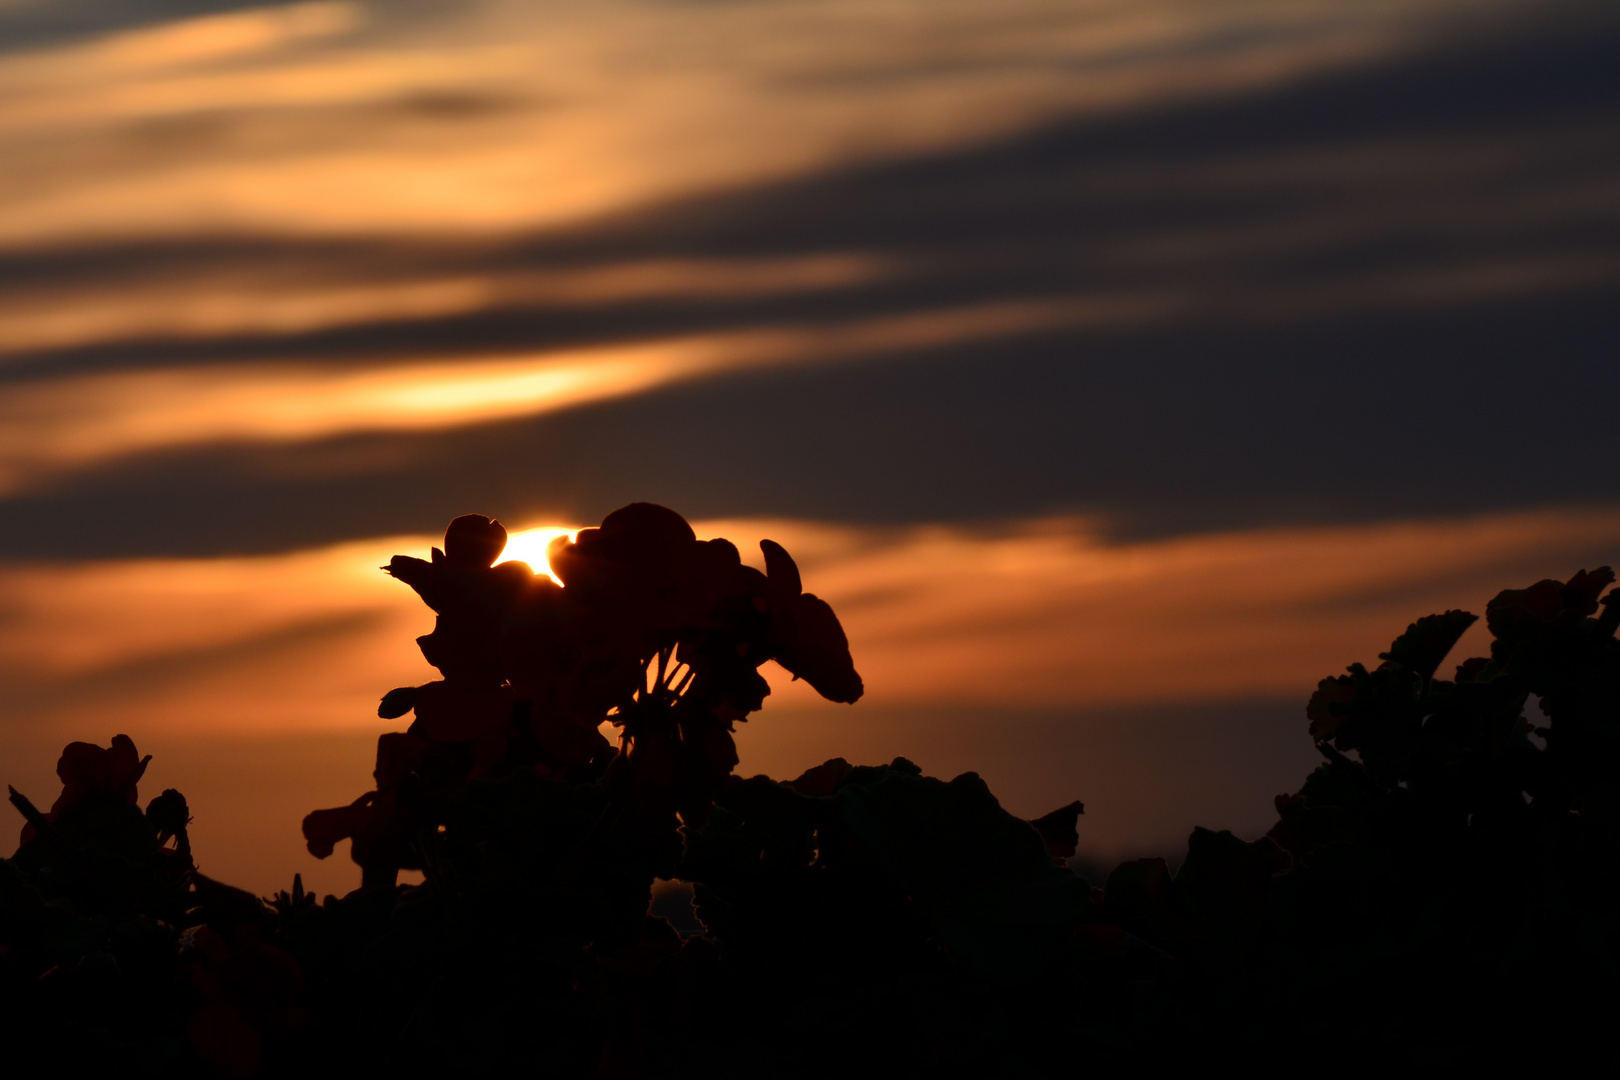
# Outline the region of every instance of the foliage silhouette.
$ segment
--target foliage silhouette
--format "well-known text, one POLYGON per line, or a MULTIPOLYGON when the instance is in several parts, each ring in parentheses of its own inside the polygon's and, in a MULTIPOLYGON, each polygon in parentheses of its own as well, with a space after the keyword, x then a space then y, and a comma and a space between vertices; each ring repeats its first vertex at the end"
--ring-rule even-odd
POLYGON ((1614 771, 1620 733, 1620 601, 1608 568, 1501 593, 1486 609, 1492 653, 1436 674, 1475 615, 1453 611, 1417 620, 1380 660, 1322 681, 1306 712, 1324 761, 1295 794, 1277 796, 1278 824, 1256 841, 1196 828, 1177 871, 1160 858, 1124 863, 1098 889, 1073 872, 1079 802, 1027 823, 1006 813, 976 774, 934 780, 905 759, 868 767, 834 759, 790 781, 735 777, 732 732, 770 693, 758 666, 772 658, 834 701, 854 702, 863 690, 835 614, 804 588, 788 553, 767 540, 763 575, 725 541, 700 542, 673 511, 633 503, 550 553, 561 586, 519 564, 495 564, 505 532, 487 517, 459 517, 430 561, 396 557, 387 568, 439 614, 420 647, 444 679, 387 693, 378 712, 413 722, 379 740, 375 788, 346 807, 312 812, 303 831, 317 856, 349 837, 364 886, 318 902, 300 883, 265 901, 199 874, 190 855, 185 798, 170 790, 138 809, 143 760, 125 735, 107 747, 70 743, 58 765, 64 792, 47 814, 13 791, 26 822, 17 854, 0 864, 0 1002, 8 1055, 113 1075, 272 1076, 328 1072, 483 1075, 519 1068, 564 1076, 815 1077, 866 1075, 1055 1076, 1229 1060, 1317 1070, 1617 1062, 1606 1028, 1620 989, 1620 796, 1614 771), (648 908, 655 877, 689 881, 703 932, 684 938, 648 908), (401 867, 421 868, 421 886, 395 885, 401 867), (1532 696, 1547 719, 1541 728, 1524 718, 1532 696))

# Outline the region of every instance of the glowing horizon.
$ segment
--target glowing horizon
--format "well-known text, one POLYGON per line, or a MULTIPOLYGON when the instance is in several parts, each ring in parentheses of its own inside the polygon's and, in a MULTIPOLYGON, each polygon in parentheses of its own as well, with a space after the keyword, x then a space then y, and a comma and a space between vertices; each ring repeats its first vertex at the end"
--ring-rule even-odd
MULTIPOLYGON (((1088 518, 1004 522, 992 531, 943 526, 872 529, 799 520, 747 519, 693 522, 700 537, 726 536, 756 565, 759 538, 775 538, 797 558, 807 588, 835 605, 876 707, 946 703, 1042 707, 1304 696, 1316 680, 1376 654, 1415 617, 1454 606, 1481 608, 1495 590, 1596 565, 1589 556, 1620 550, 1620 512, 1570 511, 1487 515, 1459 521, 1399 521, 1365 525, 1255 529, 1122 544, 1106 543, 1088 518)), ((432 615, 409 590, 376 569, 395 554, 426 555, 437 536, 401 536, 270 556, 105 561, 57 566, 1 564, 0 655, 12 694, 5 708, 12 731, 95 732, 110 701, 129 728, 217 734, 376 729, 375 700, 390 687, 434 679, 412 641, 432 626, 432 615)), ((538 571, 547 543, 576 529, 545 525, 514 529, 501 559, 521 559, 538 571)), ((829 708, 802 684, 776 677, 767 711, 829 708)), ((1460 647, 1475 648, 1484 630, 1476 628, 1460 647)))
MULTIPOLYGON (((1213 778, 1198 792, 1138 790, 1141 773, 1115 778, 1102 761, 1047 761, 1032 779, 1027 755, 1009 755, 1004 721, 1031 710, 1204 709, 1217 702, 1289 702, 1304 746, 1303 706, 1316 680, 1373 658, 1415 617, 1457 606, 1480 612, 1495 590, 1571 573, 1620 548, 1620 512, 1500 513, 1466 520, 1241 531, 1126 544, 1107 544, 1088 519, 1053 518, 978 529, 938 526, 872 529, 806 521, 747 519, 693 522, 700 537, 728 536, 754 564, 760 537, 781 541, 799 562, 806 587, 835 605, 869 692, 855 707, 831 705, 769 664, 766 708, 737 732, 741 772, 791 776, 834 755, 877 762, 897 753, 919 756, 928 769, 978 768, 1020 812, 1037 813, 1076 796, 1088 801, 1087 842, 1092 853, 1127 852, 1149 829, 1173 836, 1192 806, 1227 807, 1213 778), (1087 772, 1084 791, 1062 780, 1065 767, 1087 772)), ((339 802, 366 780, 376 735, 403 726, 374 715, 384 691, 437 678, 413 644, 434 617, 410 590, 377 569, 394 553, 423 556, 442 538, 422 534, 343 544, 291 554, 244 558, 119 560, 54 566, 0 565, 0 676, 8 685, 0 747, 22 791, 49 800, 55 756, 63 742, 127 733, 156 758, 150 782, 183 788, 199 821, 193 833, 205 869, 263 891, 286 884, 266 875, 300 869, 311 888, 343 892, 358 873, 342 856, 319 864, 304 854, 296 824, 311 807, 339 802)), ((573 529, 544 525, 513 529, 503 559, 533 553, 573 529)), ((1081 728, 1069 753, 1129 745, 1133 732, 1081 728)), ((1471 629, 1452 658, 1482 651, 1484 626, 1471 629)))

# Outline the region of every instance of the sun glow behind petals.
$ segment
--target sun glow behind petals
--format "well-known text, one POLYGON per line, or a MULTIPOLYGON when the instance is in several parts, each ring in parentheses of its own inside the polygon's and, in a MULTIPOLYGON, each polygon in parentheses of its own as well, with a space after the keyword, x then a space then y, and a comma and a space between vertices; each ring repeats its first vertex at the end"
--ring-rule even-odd
MULTIPOLYGON (((1086 520, 1065 518, 1003 523, 998 529, 857 527, 802 520, 695 521, 699 537, 728 536, 757 565, 759 537, 772 537, 794 554, 808 587, 837 610, 869 690, 861 709, 903 705, 1071 707, 1307 696, 1317 679, 1377 653, 1416 616, 1459 606, 1478 611, 1497 589, 1608 562, 1620 541, 1620 513, 1561 511, 1436 521, 1246 531, 1110 544, 1086 520)), ((6 733, 99 730, 112 709, 132 736, 175 733, 247 736, 302 731, 376 730, 375 704, 382 691, 434 678, 412 640, 433 627, 432 614, 410 590, 377 569, 398 553, 426 556, 439 535, 382 538, 281 555, 43 565, 0 564, 0 722, 6 733)), ((547 572, 546 547, 573 528, 549 525, 513 531, 500 558, 547 572)), ((771 716, 792 705, 827 710, 812 691, 772 673, 771 716)), ((1487 642, 1481 625, 1461 648, 1481 650, 1487 642)))
POLYGON ((571 543, 577 536, 579 529, 546 526, 521 530, 509 533, 507 543, 496 563, 519 561, 525 563, 537 573, 542 573, 561 583, 550 567, 547 551, 551 543, 559 537, 566 537, 571 543))

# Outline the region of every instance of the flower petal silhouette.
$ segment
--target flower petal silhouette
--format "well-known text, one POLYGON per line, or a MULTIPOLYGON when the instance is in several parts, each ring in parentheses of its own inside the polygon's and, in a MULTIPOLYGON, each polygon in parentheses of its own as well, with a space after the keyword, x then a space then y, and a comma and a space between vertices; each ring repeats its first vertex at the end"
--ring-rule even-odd
POLYGON ((733 726, 761 707, 771 688, 757 669, 773 656, 831 700, 853 702, 863 691, 838 620, 827 603, 803 591, 798 569, 778 544, 765 543, 768 575, 743 565, 736 546, 724 539, 701 541, 682 515, 654 503, 633 503, 607 514, 600 525, 554 541, 547 553, 556 581, 519 563, 492 564, 507 540, 501 523, 480 515, 458 516, 429 560, 397 555, 384 570, 410 586, 437 615, 433 631, 417 640, 422 653, 444 678, 384 695, 377 712, 386 719, 415 713, 408 733, 379 740, 375 790, 347 806, 314 812, 304 822, 310 851, 325 858, 342 838, 352 838, 351 856, 366 869, 366 882, 380 881, 415 857, 421 831, 439 825, 469 781, 527 774, 575 782, 599 780, 625 804, 648 852, 667 848, 677 819, 699 823, 738 761, 733 726), (622 729, 617 750, 598 729, 608 721, 622 729))
POLYGON ((376 797, 376 792, 367 792, 348 806, 311 812, 303 819, 302 830, 309 852, 317 858, 326 858, 333 854, 336 843, 360 833, 370 821, 372 805, 376 797))
MULTIPOLYGON (((152 756, 139 757, 133 741, 125 734, 114 735, 109 748, 83 742, 72 742, 65 747, 56 766, 56 771, 63 784, 63 790, 46 815, 46 820, 54 821, 82 806, 99 803, 138 805, 138 784, 152 756)), ((27 844, 38 834, 32 825, 24 825, 19 843, 27 844)))
POLYGON ((766 560, 771 610, 770 643, 773 658, 796 677, 803 678, 827 700, 852 704, 864 694, 864 685, 854 667, 846 635, 830 606, 814 595, 802 593, 801 575, 790 555, 776 542, 766 539, 760 545, 766 560))
POLYGON ((507 541, 507 531, 500 522, 474 513, 454 519, 447 528, 444 549, 447 559, 454 563, 480 568, 489 568, 505 548, 507 541))

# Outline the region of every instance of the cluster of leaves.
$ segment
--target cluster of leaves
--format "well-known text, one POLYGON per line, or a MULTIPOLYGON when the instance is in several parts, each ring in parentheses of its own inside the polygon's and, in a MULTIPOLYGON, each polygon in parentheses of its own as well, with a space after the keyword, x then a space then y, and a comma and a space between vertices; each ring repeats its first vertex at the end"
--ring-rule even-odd
POLYGON ((1099 889, 1073 872, 1079 802, 1031 822, 1006 813, 976 774, 933 780, 905 759, 865 768, 836 759, 787 782, 735 776, 731 730, 767 693, 757 667, 771 657, 837 701, 861 692, 837 618, 803 589, 787 553, 766 543, 766 575, 744 567, 729 543, 700 543, 674 513, 638 503, 551 553, 562 586, 496 559, 504 537, 488 518, 458 518, 432 561, 397 558, 389 567, 440 614, 422 649, 445 679, 387 695, 383 714, 416 713, 409 730, 380 740, 376 791, 304 824, 317 854, 348 835, 366 884, 320 903, 299 885, 264 902, 197 874, 186 844, 184 799, 167 791, 142 814, 134 790, 144 765, 127 739, 63 753, 63 796, 47 815, 14 795, 29 822, 16 857, 0 866, 0 974, 8 1048, 45 1044, 116 1075, 282 1075, 320 1070, 696 1077, 899 1075, 1054 1076, 1175 1059, 1452 1067, 1607 1055, 1605 1020, 1620 994, 1620 825, 1614 768, 1620 728, 1620 607, 1607 570, 1500 594, 1487 610, 1493 655, 1463 663, 1449 682, 1435 672, 1475 617, 1457 611, 1418 620, 1373 669, 1324 680, 1307 709, 1311 733, 1326 759, 1297 794, 1277 797, 1278 825, 1255 842, 1198 828, 1176 873, 1162 859, 1123 863, 1099 889), (684 937, 648 908, 656 876, 690 882, 700 931, 684 937), (399 867, 422 868, 422 886, 394 885, 399 867), (596 734, 604 721, 619 726, 617 748, 596 734), (1546 726, 1524 719, 1535 697, 1546 726))
POLYGON ((1189 1045, 1211 1031, 1253 1046, 1331 1047, 1340 1063, 1372 1066, 1401 1059, 1455 1066, 1544 1065, 1559 1060, 1620 1065, 1605 1031, 1620 997, 1620 806, 1620 590, 1601 597, 1615 577, 1607 567, 1500 593, 1486 608, 1492 655, 1461 662, 1451 680, 1435 677, 1438 667, 1477 616, 1457 610, 1420 619, 1396 640, 1373 671, 1359 664, 1321 683, 1306 709, 1311 734, 1325 759, 1297 793, 1276 797, 1279 820, 1266 837, 1252 843, 1198 829, 1174 879, 1156 862, 1126 864, 1108 880, 1109 902, 1124 926, 1177 959, 1187 984, 1197 989, 1162 997, 1163 1024, 1189 1045), (1538 727, 1524 715, 1534 698, 1546 723, 1538 727))
POLYGON ((0 863, 0 1014, 4 1014, 6 1060, 15 1067, 28 1065, 33 1057, 110 1075, 208 1075, 208 1065, 227 1075, 250 1075, 261 1059, 264 1044, 310 1025, 300 1001, 302 972, 290 956, 270 942, 275 933, 258 898, 198 874, 189 849, 189 810, 182 794, 170 788, 139 809, 138 783, 151 757, 140 758, 130 738, 119 734, 108 748, 75 741, 66 747, 56 767, 64 791, 46 814, 13 788, 9 799, 26 820, 17 854, 0 863))

